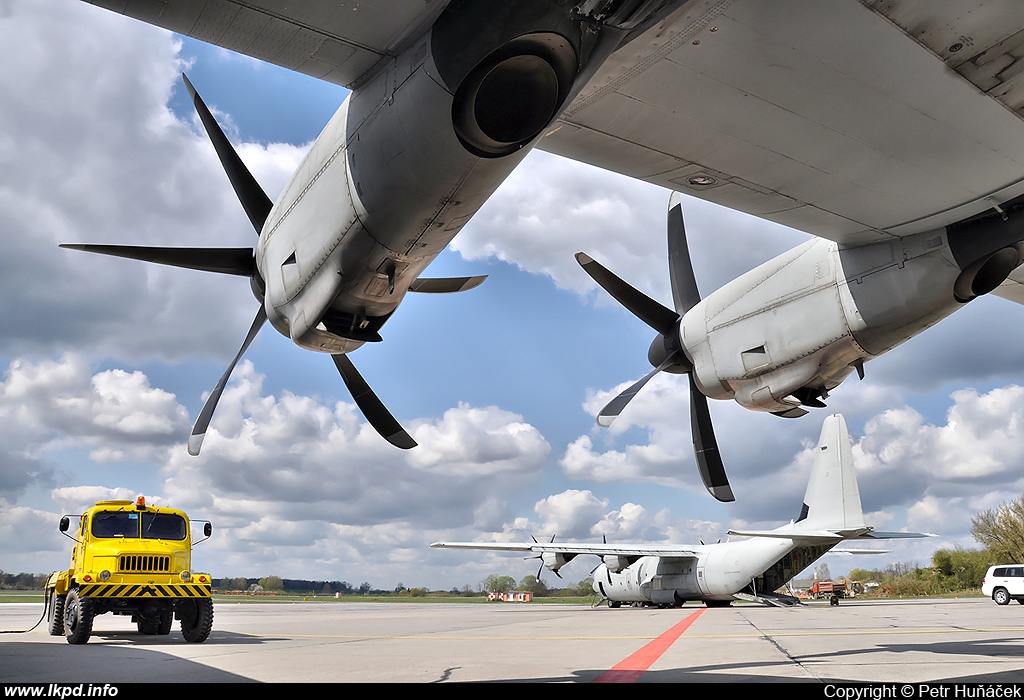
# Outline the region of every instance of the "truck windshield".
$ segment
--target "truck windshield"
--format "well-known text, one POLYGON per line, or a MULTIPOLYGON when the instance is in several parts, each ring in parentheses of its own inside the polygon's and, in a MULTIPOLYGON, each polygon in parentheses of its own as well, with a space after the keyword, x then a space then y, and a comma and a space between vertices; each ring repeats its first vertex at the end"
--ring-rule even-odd
POLYGON ((184 540, 187 534, 185 519, 176 514, 141 511, 102 511, 95 514, 92 519, 92 536, 99 538, 134 538, 184 540))

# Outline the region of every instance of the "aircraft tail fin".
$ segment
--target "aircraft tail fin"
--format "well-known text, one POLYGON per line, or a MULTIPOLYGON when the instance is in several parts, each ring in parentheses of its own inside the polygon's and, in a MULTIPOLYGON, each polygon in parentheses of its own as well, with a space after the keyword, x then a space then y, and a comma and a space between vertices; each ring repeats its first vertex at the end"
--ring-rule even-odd
POLYGON ((842 415, 834 413, 825 419, 817 447, 817 451, 806 491, 800 516, 794 524, 794 529, 851 531, 865 528, 861 499, 853 462, 852 447, 846 423, 842 415))
MULTIPOLYGON (((877 531, 865 524, 859 488, 853 463, 852 446, 844 418, 838 413, 825 418, 800 515, 796 521, 771 531, 755 530, 728 530, 728 534, 755 537, 795 539, 824 544, 836 544, 839 540, 916 538, 937 536, 930 533, 877 531)), ((848 553, 864 553, 857 550, 849 550, 848 553)))

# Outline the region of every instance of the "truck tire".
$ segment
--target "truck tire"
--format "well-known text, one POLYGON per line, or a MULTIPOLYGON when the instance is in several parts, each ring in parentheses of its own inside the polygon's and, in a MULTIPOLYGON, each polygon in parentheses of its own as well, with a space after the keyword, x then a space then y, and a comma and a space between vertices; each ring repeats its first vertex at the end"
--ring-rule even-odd
POLYGON ((171 609, 161 610, 159 624, 157 628, 156 634, 161 635, 168 635, 171 630, 173 619, 173 610, 171 609))
POLYGON ((149 616, 138 616, 136 620, 137 629, 140 633, 148 635, 166 635, 170 633, 173 619, 173 613, 171 609, 160 610, 149 616))
POLYGON ((51 590, 50 597, 50 603, 48 615, 48 624, 49 634, 53 636, 60 636, 64 634, 64 618, 65 600, 66 596, 56 594, 55 590, 51 590))
POLYGON ((94 602, 86 597, 81 597, 77 588, 71 590, 67 596, 64 606, 64 634, 69 644, 83 644, 87 643, 91 635, 94 617, 94 602))
POLYGON ((1010 601, 1010 596, 1006 589, 998 588, 993 592, 992 596, 994 601, 999 605, 1007 605, 1010 601))
POLYGON ((213 616, 213 608, 212 599, 207 598, 180 601, 178 608, 182 634, 185 640, 191 643, 202 643, 207 639, 212 630, 213 616))

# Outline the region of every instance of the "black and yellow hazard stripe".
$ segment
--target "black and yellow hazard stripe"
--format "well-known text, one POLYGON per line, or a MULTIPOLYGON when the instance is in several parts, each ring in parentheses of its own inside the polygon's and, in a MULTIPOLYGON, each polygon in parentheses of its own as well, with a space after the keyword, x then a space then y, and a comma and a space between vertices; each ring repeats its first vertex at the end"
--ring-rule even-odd
POLYGON ((210 597, 212 593, 212 587, 208 584, 204 585, 188 583, 172 584, 79 584, 79 591, 81 596, 95 598, 199 598, 210 597))

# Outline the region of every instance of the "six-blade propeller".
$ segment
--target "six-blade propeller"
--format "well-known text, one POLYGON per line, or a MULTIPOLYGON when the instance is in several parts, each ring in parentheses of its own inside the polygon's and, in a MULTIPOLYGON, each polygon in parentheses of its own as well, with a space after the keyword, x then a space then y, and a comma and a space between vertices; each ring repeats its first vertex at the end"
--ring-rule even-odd
MULTIPOLYGON (((233 369, 267 320, 262 293, 264 286, 254 261, 255 251, 249 248, 175 248, 105 245, 65 244, 61 247, 161 264, 250 277, 253 291, 260 306, 244 342, 202 407, 188 440, 188 452, 193 455, 198 455, 214 411, 233 369)), ((187 77, 183 75, 183 79, 195 107, 235 192, 259 237, 273 204, 236 152, 211 113, 187 77)), ((347 357, 343 355, 331 355, 356 403, 375 430, 396 447, 408 450, 417 444, 397 421, 373 392, 347 357)), ((445 292, 471 288, 482 282, 482 277, 456 280, 420 280, 426 291, 445 292)))
POLYGON ((597 416, 598 424, 607 428, 649 380, 662 371, 688 374, 690 394, 690 422, 696 462, 704 485, 716 499, 727 502, 735 500, 718 448, 706 396, 699 389, 693 375, 693 365, 686 353, 680 335, 680 322, 684 314, 699 302, 700 298, 687 245, 680 198, 674 192, 670 200, 667 223, 670 280, 675 310, 669 309, 628 284, 586 254, 577 252, 576 259, 586 272, 617 301, 658 333, 650 348, 649 359, 654 369, 610 401, 597 416))

